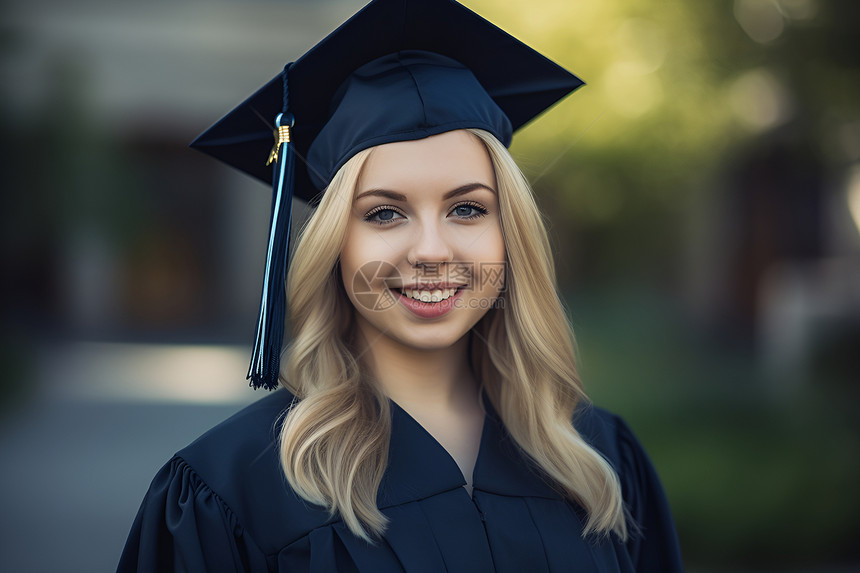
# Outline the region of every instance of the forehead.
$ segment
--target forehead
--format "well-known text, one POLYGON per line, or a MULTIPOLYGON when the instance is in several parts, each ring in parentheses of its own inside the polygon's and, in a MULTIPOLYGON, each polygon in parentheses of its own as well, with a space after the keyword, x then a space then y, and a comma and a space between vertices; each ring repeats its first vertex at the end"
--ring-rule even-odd
POLYGON ((475 136, 463 130, 457 130, 416 140, 385 144, 373 148, 363 167, 357 186, 357 192, 373 189, 395 190, 406 193, 410 191, 447 191, 469 183, 481 183, 495 189, 495 177, 489 154, 483 143, 475 136))

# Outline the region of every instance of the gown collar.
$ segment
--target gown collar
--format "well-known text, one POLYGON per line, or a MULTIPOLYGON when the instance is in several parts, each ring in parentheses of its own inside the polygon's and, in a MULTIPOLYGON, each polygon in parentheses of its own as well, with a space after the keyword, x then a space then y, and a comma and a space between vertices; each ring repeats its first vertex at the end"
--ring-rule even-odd
MULTIPOLYGON (((418 422, 393 400, 389 400, 392 418, 392 427, 388 465, 379 490, 377 501, 380 509, 421 499, 464 486, 466 482, 456 462, 440 443, 418 422)), ((484 392, 483 399, 486 412, 479 450, 473 474, 473 489, 498 495, 560 499, 561 495, 553 489, 537 467, 519 449, 484 392)))

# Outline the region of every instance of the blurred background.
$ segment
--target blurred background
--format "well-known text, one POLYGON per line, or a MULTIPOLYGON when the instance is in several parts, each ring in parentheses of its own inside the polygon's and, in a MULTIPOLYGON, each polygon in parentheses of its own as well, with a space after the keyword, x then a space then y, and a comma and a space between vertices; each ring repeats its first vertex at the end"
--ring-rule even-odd
MULTIPOLYGON (((548 219, 563 289, 579 343, 583 378, 594 401, 625 416, 651 455, 668 490, 689 571, 859 571, 860 554, 860 214, 860 3, 844 0, 719 0, 715 2, 607 0, 468 0, 465 4, 585 79, 588 85, 522 130, 511 149, 532 182, 548 219)), ((0 308, 0 570, 14 572, 113 570, 135 513, 154 473, 175 450, 258 396, 244 382, 264 260, 271 190, 186 148, 189 141, 363 5, 362 0, 275 0, 109 2, 105 0, 6 0, 0 7, 0 153, 2 164, 2 292, 0 308)))

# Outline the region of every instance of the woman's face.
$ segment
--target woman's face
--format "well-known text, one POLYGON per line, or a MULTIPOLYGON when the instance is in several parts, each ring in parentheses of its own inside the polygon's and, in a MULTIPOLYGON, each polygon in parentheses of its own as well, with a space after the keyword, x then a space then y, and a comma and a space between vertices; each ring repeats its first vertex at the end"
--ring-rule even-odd
POLYGON ((431 350, 447 348, 462 338, 489 310, 503 287, 505 251, 500 222, 496 182, 490 158, 482 142, 470 133, 460 130, 413 141, 391 143, 374 148, 365 163, 356 188, 344 246, 340 258, 343 283, 356 312, 358 326, 370 345, 381 336, 411 348, 431 350))

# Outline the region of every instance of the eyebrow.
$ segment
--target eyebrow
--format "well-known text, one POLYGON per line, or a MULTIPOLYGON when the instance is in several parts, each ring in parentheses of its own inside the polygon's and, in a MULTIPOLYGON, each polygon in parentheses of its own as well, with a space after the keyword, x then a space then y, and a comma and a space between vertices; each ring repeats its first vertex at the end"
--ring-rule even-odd
MULTIPOLYGON (((404 194, 389 190, 383 189, 372 189, 361 193, 355 197, 355 201, 367 196, 376 196, 386 198, 394 201, 407 202, 407 198, 404 194)), ((441 199, 447 200, 453 197, 465 194, 476 189, 485 189, 495 194, 496 192, 494 189, 482 183, 476 182, 461 186, 446 193, 441 199)))

